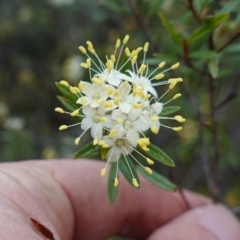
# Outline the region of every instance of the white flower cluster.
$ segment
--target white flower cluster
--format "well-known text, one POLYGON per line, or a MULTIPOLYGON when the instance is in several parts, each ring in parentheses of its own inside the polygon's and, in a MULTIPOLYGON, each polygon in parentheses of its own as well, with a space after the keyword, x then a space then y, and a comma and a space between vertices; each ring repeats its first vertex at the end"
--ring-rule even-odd
MULTIPOLYGON (((181 123, 186 120, 178 115, 172 118, 162 117, 159 116, 165 104, 181 96, 181 94, 177 94, 170 100, 164 103, 160 101, 167 92, 175 87, 178 82, 182 82, 182 78, 172 78, 165 81, 160 81, 164 76, 165 72, 178 67, 179 63, 174 64, 168 69, 161 71, 165 64, 165 62, 160 63, 156 69, 150 73, 148 65, 145 60, 145 56, 148 49, 149 44, 145 43, 144 47, 140 47, 132 51, 125 46, 129 38, 128 34, 122 42, 118 39, 116 42, 114 54, 106 58, 106 63, 102 62, 96 53, 91 42, 87 40, 87 50, 82 46, 79 47, 80 51, 87 56, 86 62, 81 64, 82 67, 88 69, 91 82, 80 81, 78 87, 72 87, 65 81, 61 81, 60 84, 69 87, 70 92, 77 96, 77 104, 79 104, 79 108, 72 112, 67 112, 60 108, 56 108, 55 111, 81 117, 82 121, 76 124, 68 126, 63 124, 59 129, 63 130, 73 126, 80 125, 83 132, 80 136, 76 138, 75 143, 77 145, 86 131, 90 130, 93 141, 93 145, 99 145, 103 148, 109 149, 106 156, 107 160, 106 166, 101 171, 101 176, 105 175, 108 163, 113 162, 117 162, 122 154, 129 166, 126 155, 129 155, 144 168, 150 174, 152 173, 151 169, 142 165, 131 153, 136 152, 146 159, 148 164, 154 164, 152 160, 146 157, 136 149, 138 145, 145 151, 149 151, 150 140, 145 136, 144 132, 151 130, 154 134, 158 133, 160 126, 171 128, 176 131, 182 130, 182 127, 170 127, 162 124, 159 119, 173 119, 181 123), (154 86, 169 85, 168 90, 159 98, 154 86), (143 58, 140 66, 137 62, 138 56, 142 52, 143 58), (126 60, 120 65, 121 57, 124 53, 126 60)), ((138 183, 132 174, 133 179, 132 182, 135 187, 138 187, 138 183)), ((114 186, 118 186, 117 171, 114 186)))

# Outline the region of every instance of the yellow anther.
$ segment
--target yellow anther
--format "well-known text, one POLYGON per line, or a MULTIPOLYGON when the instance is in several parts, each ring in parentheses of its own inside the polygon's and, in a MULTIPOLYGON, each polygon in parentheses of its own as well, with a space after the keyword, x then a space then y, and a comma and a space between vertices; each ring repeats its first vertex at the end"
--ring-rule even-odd
POLYGON ((119 48, 121 44, 121 43, 120 39, 117 39, 116 43, 115 48, 119 48))
POLYGON ((146 147, 143 147, 141 148, 145 151, 149 151, 150 149, 146 147))
POLYGON ((129 35, 126 35, 123 40, 123 44, 126 44, 127 43, 129 39, 129 35))
POLYGON ((151 97, 151 94, 148 94, 144 96, 144 100, 146 101, 147 100, 151 97))
POLYGON ((114 100, 114 104, 118 106, 120 102, 120 98, 118 98, 114 100))
POLYGON ((142 107, 142 104, 141 103, 137 103, 132 105, 134 107, 132 108, 138 109, 142 107))
POLYGON ((119 91, 117 90, 116 89, 113 93, 113 96, 116 97, 119 95, 119 91))
POLYGON ((78 85, 79 90, 82 91, 84 89, 84 85, 81 81, 78 85))
POLYGON ((115 56, 113 55, 111 55, 111 60, 113 64, 116 60, 115 56))
POLYGON ((69 85, 67 81, 63 80, 61 80, 60 83, 61 85, 66 86, 68 87, 69 85))
POLYGON ((133 187, 134 185, 137 189, 139 186, 139 185, 136 178, 133 178, 132 181, 133 187))
POLYGON ((95 102, 97 102, 97 104, 101 105, 103 101, 102 99, 99 99, 95 102))
POLYGON ((100 122, 106 122, 107 120, 108 119, 104 117, 100 117, 100 122))
POLYGON ((177 83, 176 79, 175 81, 171 81, 173 82, 169 85, 169 89, 173 89, 176 85, 177 83))
POLYGON ((143 72, 146 68, 147 66, 144 64, 142 64, 138 70, 138 72, 139 74, 143 72))
POLYGON ((68 126, 66 125, 61 125, 59 128, 59 130, 64 130, 68 128, 68 126))
POLYGON ((137 57, 138 56, 134 56, 131 60, 131 63, 134 64, 136 63, 137 57))
POLYGON ((106 168, 104 168, 101 170, 101 174, 100 172, 101 177, 104 177, 106 173, 106 168))
POLYGON ((64 110, 61 108, 57 107, 56 109, 55 107, 55 111, 60 113, 64 113, 64 110))
POLYGON ((175 118, 175 120, 181 123, 185 122, 187 120, 181 117, 183 116, 177 115, 173 118, 175 118))
POLYGON ((153 165, 154 163, 154 161, 149 158, 146 158, 146 160, 149 165, 153 165))
POLYGON ((76 146, 77 145, 78 145, 80 141, 80 137, 76 138, 74 142, 76 146))
POLYGON ((114 90, 112 88, 108 88, 107 90, 106 88, 108 95, 111 95, 112 94, 114 90))
POLYGON ((136 50, 133 50, 130 55, 132 56, 130 57, 133 57, 137 55, 137 54, 136 50))
POLYGON ((150 144, 150 142, 149 138, 139 138, 138 141, 138 143, 140 143, 148 145, 150 144))
POLYGON ((72 117, 77 116, 79 114, 79 110, 78 109, 74 111, 71 113, 71 115, 72 117))
POLYGON ((119 123, 122 123, 123 121, 123 119, 119 118, 118 118, 115 120, 119 123))
POLYGON ((162 62, 159 64, 159 68, 161 68, 165 66, 166 62, 162 62))
POLYGON ((83 54, 86 54, 86 49, 82 46, 80 46, 79 49, 83 54))
POLYGON ((111 108, 113 104, 112 103, 111 101, 107 101, 104 103, 104 107, 107 108, 111 108))
POLYGON ((69 89, 71 93, 76 94, 80 91, 79 88, 75 87, 70 87, 69 89))
POLYGON ((126 48, 125 49, 125 53, 127 57, 128 55, 128 58, 131 54, 131 53, 128 47, 126 48))
POLYGON ((158 80, 162 79, 164 76, 164 74, 159 74, 155 76, 155 79, 158 80))
POLYGON ((155 134, 157 134, 159 130, 155 125, 151 127, 151 131, 155 134))
POLYGON ((114 180, 114 187, 117 187, 119 185, 119 181, 116 177, 114 180))
POLYGON ((173 127, 173 130, 176 131, 181 131, 182 129, 182 127, 173 127))
POLYGON ((103 84, 99 78, 97 77, 93 77, 92 80, 93 83, 98 84, 103 84))
POLYGON ((183 82, 183 79, 181 78, 176 78, 177 82, 183 82))
POLYGON ((149 42, 146 42, 144 45, 143 51, 146 52, 148 51, 149 46, 149 42))
POLYGON ((153 116, 149 119, 154 122, 154 121, 158 121, 159 119, 159 117, 155 115, 156 116, 153 116))
POLYGON ((87 41, 86 44, 87 44, 89 48, 93 48, 93 44, 89 41, 87 41))
POLYGON ((174 100, 182 96, 181 95, 179 92, 177 95, 176 93, 172 99, 174 99, 174 100))
POLYGON ((146 167, 145 166, 145 171, 150 174, 152 174, 152 170, 150 168, 146 167))
POLYGON ((117 130, 113 129, 112 129, 109 134, 109 137, 112 138, 115 136, 116 136, 117 132, 117 130))
POLYGON ((93 140, 93 145, 97 145, 98 144, 98 140, 96 139, 93 140))
POLYGON ((177 69, 179 66, 180 65, 179 62, 171 66, 171 69, 177 69))
POLYGON ((104 145, 106 144, 104 140, 100 140, 98 143, 98 145, 101 145, 99 146, 104 145))
POLYGON ((86 61, 86 63, 90 68, 91 64, 91 59, 89 57, 86 61))
POLYGON ((107 148, 110 147, 106 144, 102 145, 103 148, 107 148))
POLYGON ((136 57, 139 53, 143 48, 142 47, 138 47, 136 50, 136 57))
POLYGON ((80 66, 87 69, 89 68, 89 65, 86 63, 81 63, 80 66))
POLYGON ((93 47, 88 47, 89 53, 90 51, 93 55, 95 52, 95 51, 93 47))

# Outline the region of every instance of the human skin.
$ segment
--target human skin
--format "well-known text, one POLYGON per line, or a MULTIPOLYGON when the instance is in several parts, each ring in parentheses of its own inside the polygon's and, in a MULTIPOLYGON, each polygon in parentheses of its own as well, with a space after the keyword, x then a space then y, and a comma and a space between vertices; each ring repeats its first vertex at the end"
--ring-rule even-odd
POLYGON ((115 233, 137 239, 155 240, 159 239, 168 240, 240 240, 240 225, 231 213, 224 207, 220 205, 213 205, 209 199, 193 193, 185 191, 186 196, 191 206, 191 211, 187 209, 178 192, 172 193, 159 189, 141 177, 141 186, 139 190, 132 187, 120 176, 119 192, 115 204, 110 205, 107 196, 107 177, 101 179, 100 170, 104 167, 102 162, 78 160, 53 160, 49 161, 29 161, 14 163, 0 163, 0 239, 9 240, 43 239, 30 222, 30 218, 35 219, 52 231, 56 240, 103 240, 115 233))

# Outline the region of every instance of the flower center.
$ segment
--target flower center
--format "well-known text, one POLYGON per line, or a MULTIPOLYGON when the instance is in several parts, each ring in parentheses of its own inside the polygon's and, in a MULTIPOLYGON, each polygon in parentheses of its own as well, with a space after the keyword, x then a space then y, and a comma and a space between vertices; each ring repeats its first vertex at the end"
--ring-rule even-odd
POLYGON ((101 116, 96 114, 97 115, 94 115, 92 119, 94 123, 99 123, 100 121, 101 116))
POLYGON ((150 118, 154 115, 158 115, 157 114, 153 107, 149 106, 148 107, 144 107, 141 113, 141 117, 145 119, 149 119, 150 118))
POLYGON ((122 147, 124 144, 124 139, 117 139, 115 143, 116 146, 118 147, 122 147))
POLYGON ((133 123, 129 120, 127 119, 123 121, 123 128, 127 131, 128 131, 133 127, 133 123))
POLYGON ((100 94, 99 93, 95 93, 94 95, 93 93, 92 99, 96 100, 99 99, 100 99, 100 94))

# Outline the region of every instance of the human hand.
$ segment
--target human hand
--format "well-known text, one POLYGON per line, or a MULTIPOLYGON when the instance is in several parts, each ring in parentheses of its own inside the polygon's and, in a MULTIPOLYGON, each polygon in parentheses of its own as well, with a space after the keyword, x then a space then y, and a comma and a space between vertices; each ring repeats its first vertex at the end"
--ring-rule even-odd
POLYGON ((240 226, 238 222, 225 207, 218 205, 212 205, 208 199, 187 191, 185 194, 193 209, 188 212, 179 194, 167 192, 156 187, 144 179, 141 179, 141 189, 137 190, 128 185, 124 179, 120 179, 119 194, 114 205, 109 204, 106 190, 107 178, 100 178, 99 173, 104 163, 99 162, 79 160, 57 160, 53 161, 31 161, 15 163, 0 163, 0 239, 5 240, 44 239, 35 232, 29 218, 34 218, 52 231, 56 240, 103 240, 114 233, 138 239, 158 240, 156 239, 171 240, 240 240, 240 226))

